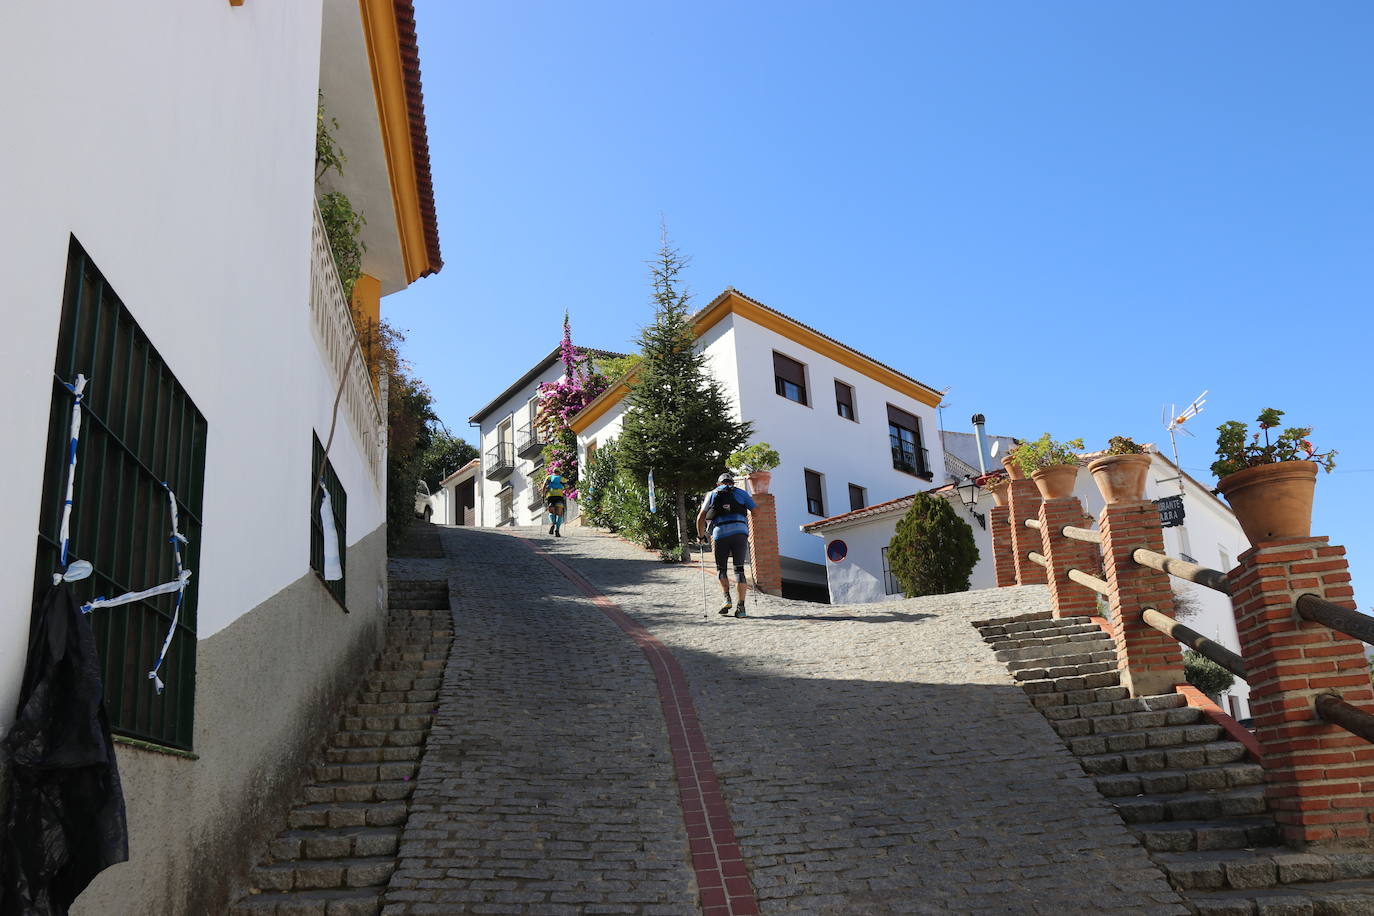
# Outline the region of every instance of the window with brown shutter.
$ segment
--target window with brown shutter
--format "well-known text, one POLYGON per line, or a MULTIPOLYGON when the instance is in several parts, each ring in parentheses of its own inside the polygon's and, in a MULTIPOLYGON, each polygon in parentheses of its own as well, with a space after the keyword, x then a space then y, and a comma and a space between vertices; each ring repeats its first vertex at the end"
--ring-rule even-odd
POLYGON ((804 405, 808 404, 805 377, 805 368, 803 364, 774 351, 775 387, 777 394, 804 405))
POLYGON ((838 416, 855 421, 854 401, 853 397, 854 392, 852 387, 835 379, 835 390, 838 416))
POLYGON ((822 480, 822 475, 810 470, 804 470, 808 512, 814 515, 825 517, 822 480))
POLYGON ((922 445, 918 418, 889 404, 887 405, 891 451, 894 468, 929 480, 933 476, 929 470, 926 451, 922 445))
POLYGON ((851 511, 862 509, 867 505, 865 488, 850 483, 848 487, 851 511))

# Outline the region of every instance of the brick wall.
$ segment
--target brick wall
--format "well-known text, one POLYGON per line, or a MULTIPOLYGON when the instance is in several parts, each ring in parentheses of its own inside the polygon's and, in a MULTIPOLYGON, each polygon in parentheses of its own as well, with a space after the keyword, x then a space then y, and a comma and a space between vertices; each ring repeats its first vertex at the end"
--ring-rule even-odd
POLYGON ((781 595, 781 582, 775 500, 772 493, 756 494, 752 495, 757 507, 751 513, 749 532, 749 545, 753 571, 753 586, 760 591, 774 595, 781 595))

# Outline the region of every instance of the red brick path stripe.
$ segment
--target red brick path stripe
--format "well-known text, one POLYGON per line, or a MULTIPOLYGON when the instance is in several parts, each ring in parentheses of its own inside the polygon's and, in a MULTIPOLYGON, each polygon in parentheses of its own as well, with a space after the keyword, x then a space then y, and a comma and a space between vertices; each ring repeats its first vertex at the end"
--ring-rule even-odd
POLYGON ((572 568, 552 554, 539 543, 522 537, 518 538, 567 578, 640 647, 654 670, 679 789, 679 796, 700 896, 702 916, 753 916, 759 912, 751 881, 739 847, 684 674, 671 651, 572 568))

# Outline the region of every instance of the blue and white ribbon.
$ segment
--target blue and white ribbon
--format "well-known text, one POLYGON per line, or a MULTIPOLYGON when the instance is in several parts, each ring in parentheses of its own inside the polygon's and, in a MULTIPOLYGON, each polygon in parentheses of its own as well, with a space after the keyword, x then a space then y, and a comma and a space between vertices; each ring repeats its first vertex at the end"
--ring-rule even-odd
POLYGON ((647 480, 648 494, 648 505, 650 513, 656 513, 656 495, 653 471, 652 468, 649 472, 647 480))
MULTIPOLYGON (((81 423, 81 408, 84 390, 88 380, 83 374, 78 374, 74 384, 62 383, 74 396, 68 454, 68 475, 60 531, 60 565, 65 573, 68 565, 68 555, 70 535, 70 520, 73 507, 74 483, 81 423)), ((54 574, 54 584, 62 580, 62 574, 54 574)))

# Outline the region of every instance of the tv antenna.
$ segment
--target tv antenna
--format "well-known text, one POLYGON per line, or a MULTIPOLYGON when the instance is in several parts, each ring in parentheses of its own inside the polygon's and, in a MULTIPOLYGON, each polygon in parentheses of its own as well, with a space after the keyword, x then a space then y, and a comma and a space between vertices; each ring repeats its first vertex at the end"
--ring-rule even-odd
POLYGON ((1171 404, 1162 411, 1161 421, 1170 437, 1174 463, 1179 470, 1178 474, 1173 480, 1177 481, 1180 496, 1184 495, 1184 488, 1182 472, 1177 445, 1177 433, 1181 432, 1193 438, 1193 434, 1185 426, 1186 422, 1201 413, 1204 407, 1208 390, 1205 390, 1180 412, 1176 404, 1171 404))

